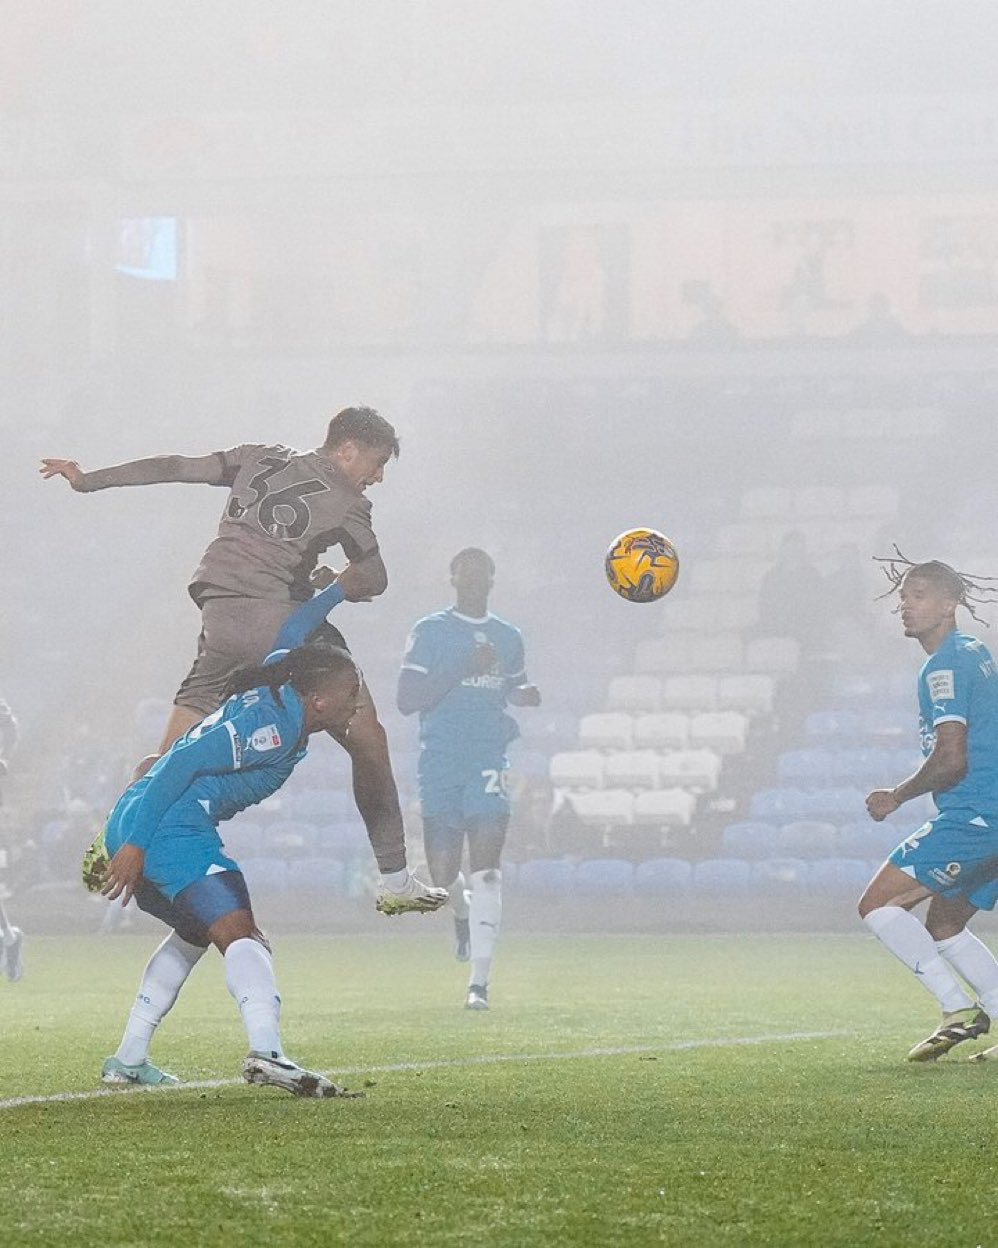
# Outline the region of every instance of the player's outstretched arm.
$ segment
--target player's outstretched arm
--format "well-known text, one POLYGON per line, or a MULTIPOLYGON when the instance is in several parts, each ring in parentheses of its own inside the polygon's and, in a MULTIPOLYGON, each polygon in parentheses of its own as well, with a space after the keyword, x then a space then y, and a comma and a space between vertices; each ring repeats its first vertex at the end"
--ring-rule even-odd
POLYGON ((39 470, 43 480, 58 476, 65 478, 75 492, 92 492, 108 488, 179 482, 230 486, 232 477, 223 452, 217 452, 202 456, 189 456, 175 455, 150 457, 88 472, 83 471, 77 461, 58 458, 43 458, 39 470))

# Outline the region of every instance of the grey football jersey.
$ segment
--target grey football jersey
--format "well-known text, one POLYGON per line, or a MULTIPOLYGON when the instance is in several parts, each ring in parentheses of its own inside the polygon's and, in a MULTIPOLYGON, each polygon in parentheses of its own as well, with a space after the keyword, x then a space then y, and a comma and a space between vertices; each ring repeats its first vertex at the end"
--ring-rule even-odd
POLYGON ((247 444, 201 457, 170 456, 156 457, 86 473, 81 488, 86 491, 173 481, 197 482, 230 487, 229 497, 216 536, 206 550, 190 584, 191 595, 199 604, 209 597, 235 595, 252 598, 305 601, 313 595, 308 579, 323 551, 339 544, 348 560, 356 561, 378 552, 378 544, 371 525, 371 505, 360 490, 352 485, 315 451, 300 453, 282 445, 247 444))
POLYGON ((189 589, 197 602, 221 592, 256 598, 288 597, 304 601, 312 596, 309 576, 327 547, 340 545, 347 559, 355 562, 378 551, 378 544, 371 525, 371 503, 316 452, 297 452, 283 446, 246 445, 221 453, 224 484, 230 484, 229 499, 219 525, 218 534, 206 550, 189 589))

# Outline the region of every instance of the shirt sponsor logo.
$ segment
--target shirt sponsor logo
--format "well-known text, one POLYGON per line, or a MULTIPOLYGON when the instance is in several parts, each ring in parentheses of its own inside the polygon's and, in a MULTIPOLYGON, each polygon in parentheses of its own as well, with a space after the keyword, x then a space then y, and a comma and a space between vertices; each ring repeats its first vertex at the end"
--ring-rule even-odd
POLYGON ((276 724, 269 724, 255 731, 250 738, 249 743, 251 748, 257 752, 264 752, 279 748, 282 744, 282 740, 276 724))
POLYGON ((955 695, 955 686, 954 673, 952 669, 943 669, 927 673, 926 681, 930 699, 933 704, 953 699, 955 695))

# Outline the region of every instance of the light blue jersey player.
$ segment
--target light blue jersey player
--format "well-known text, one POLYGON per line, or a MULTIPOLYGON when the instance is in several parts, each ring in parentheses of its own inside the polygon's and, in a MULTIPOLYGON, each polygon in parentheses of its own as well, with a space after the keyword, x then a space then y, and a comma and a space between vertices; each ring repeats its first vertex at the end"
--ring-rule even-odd
POLYGON ((904 635, 917 639, 928 655, 918 679, 919 716, 923 763, 913 775, 891 789, 876 789, 867 797, 870 816, 879 822, 910 799, 930 793, 939 813, 899 844, 869 884, 859 904, 860 913, 868 927, 912 971, 939 1002, 944 1016, 939 1028, 909 1052, 909 1061, 934 1060, 962 1041, 986 1034, 998 1005, 998 960, 965 926, 978 909, 993 909, 998 899, 998 670, 987 648, 977 638, 957 630, 956 609, 987 597, 974 580, 937 561, 914 565, 899 557, 883 561, 894 589, 898 590, 904 635), (911 911, 928 898, 929 904, 924 925, 911 911))
MULTIPOLYGON (((233 677, 223 707, 182 735, 154 765, 122 794, 84 864, 84 882, 113 899, 130 900, 174 929, 148 963, 119 1050, 104 1062, 104 1081, 153 1084, 178 1082, 148 1062, 148 1049, 155 1028, 172 1006, 185 980, 210 943, 224 956, 227 986, 239 1005, 251 1046, 242 1071, 248 1082, 272 1084, 302 1096, 333 1096, 341 1093, 330 1081, 286 1059, 279 1032, 280 999, 277 993, 270 950, 257 927, 243 873, 224 848, 218 825, 278 791, 304 756, 310 735, 321 730, 345 736, 362 700, 362 676, 347 650, 335 646, 301 645, 345 593, 337 583, 303 606, 283 625, 276 652, 260 667, 244 669, 233 677)), ((404 869, 383 875, 393 912, 436 909, 446 901, 446 892, 427 888, 404 869)))
POLYGON ((455 606, 418 620, 410 635, 399 679, 397 702, 402 714, 420 713, 419 786, 424 828, 424 846, 432 881, 449 891, 455 914, 458 959, 472 962, 465 1008, 488 1009, 488 987, 501 916, 501 855, 509 819, 507 746, 519 733, 506 705, 535 706, 541 701, 537 688, 527 682, 520 630, 488 611, 488 598, 493 584, 494 562, 484 550, 467 547, 451 560, 451 580, 456 592, 455 606), (468 844, 470 887, 467 891, 461 867, 465 839, 468 844))

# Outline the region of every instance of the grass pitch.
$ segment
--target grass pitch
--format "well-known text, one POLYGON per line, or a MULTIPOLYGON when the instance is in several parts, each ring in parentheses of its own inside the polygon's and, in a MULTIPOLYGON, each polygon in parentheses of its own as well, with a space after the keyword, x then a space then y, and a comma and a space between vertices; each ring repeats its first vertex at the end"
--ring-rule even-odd
MULTIPOLYGON (((462 1011, 463 969, 450 959, 446 922, 410 920, 383 938, 277 938, 288 1052, 316 1068, 353 1071, 340 1080, 369 1092, 365 1100, 311 1102, 235 1082, 245 1047, 237 1012, 224 987, 217 955, 198 968, 153 1046, 155 1061, 189 1080, 234 1080, 217 1086, 28 1103, 0 1109, 0 1242, 13 1245, 499 1245, 906 1245, 998 1244, 998 1064, 969 1065, 962 1048, 932 1067, 906 1065, 906 1048, 935 1025, 934 1003, 891 958, 863 936, 505 938, 501 947, 489 1014, 462 1011)), ((0 1099, 95 1091, 101 1058, 113 1051, 146 957, 158 937, 31 939, 22 983, 0 983, 0 1099)))

